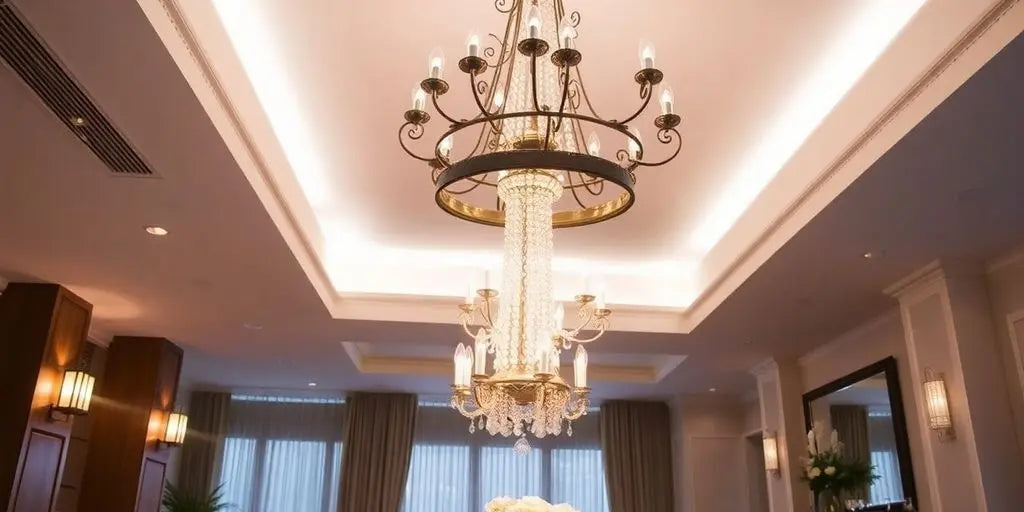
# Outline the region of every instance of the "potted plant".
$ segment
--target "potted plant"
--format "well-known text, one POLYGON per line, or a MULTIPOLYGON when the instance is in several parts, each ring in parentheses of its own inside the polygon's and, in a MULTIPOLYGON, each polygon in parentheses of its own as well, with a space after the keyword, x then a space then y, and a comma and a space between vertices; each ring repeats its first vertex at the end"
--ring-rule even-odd
POLYGON ((867 462, 843 455, 841 443, 835 430, 832 431, 829 446, 822 450, 818 445, 816 433, 813 429, 808 432, 808 452, 802 480, 807 482, 814 497, 814 505, 816 512, 843 512, 846 508, 842 505, 841 494, 845 491, 850 492, 869 487, 879 476, 873 473, 874 467, 867 462))
POLYGON ((162 503, 165 512, 218 512, 229 509, 229 505, 223 501, 222 490, 223 484, 219 485, 205 496, 185 491, 170 483, 165 486, 162 503))

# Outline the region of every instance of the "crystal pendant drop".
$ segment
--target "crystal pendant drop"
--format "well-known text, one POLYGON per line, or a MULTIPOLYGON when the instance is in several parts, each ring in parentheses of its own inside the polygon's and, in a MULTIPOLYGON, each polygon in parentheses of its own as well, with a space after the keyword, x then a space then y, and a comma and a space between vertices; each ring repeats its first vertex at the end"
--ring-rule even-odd
POLYGON ((516 453, 521 455, 525 455, 532 449, 524 434, 515 443, 513 448, 516 453))
POLYGON ((469 424, 468 430, 471 434, 475 432, 476 428, 475 426, 475 422, 471 420, 469 424))

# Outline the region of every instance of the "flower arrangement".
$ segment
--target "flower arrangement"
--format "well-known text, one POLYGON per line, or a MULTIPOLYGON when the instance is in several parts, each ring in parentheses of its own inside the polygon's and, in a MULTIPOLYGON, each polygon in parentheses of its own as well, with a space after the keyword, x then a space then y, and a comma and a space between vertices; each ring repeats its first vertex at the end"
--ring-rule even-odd
POLYGON ((538 497, 532 496, 528 496, 517 500, 506 496, 501 496, 493 499, 485 505, 485 512, 580 512, 568 504, 561 504, 553 505, 538 497))
POLYGON ((842 492, 867 488, 879 477, 874 472, 874 467, 865 461, 845 456, 842 452, 842 444, 839 440, 837 431, 832 431, 828 448, 823 449, 819 447, 815 428, 807 433, 808 452, 802 480, 808 483, 810 489, 814 495, 817 510, 836 511, 844 510, 839 500, 842 492), (825 498, 825 504, 819 503, 819 498, 825 498))

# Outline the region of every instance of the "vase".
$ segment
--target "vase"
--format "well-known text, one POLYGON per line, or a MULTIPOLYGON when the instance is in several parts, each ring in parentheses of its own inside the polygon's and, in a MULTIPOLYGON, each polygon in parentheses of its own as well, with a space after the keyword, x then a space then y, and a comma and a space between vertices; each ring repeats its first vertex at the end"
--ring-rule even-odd
POLYGON ((815 494, 815 512, 845 512, 845 508, 842 504, 839 495, 839 493, 831 490, 824 490, 815 494))

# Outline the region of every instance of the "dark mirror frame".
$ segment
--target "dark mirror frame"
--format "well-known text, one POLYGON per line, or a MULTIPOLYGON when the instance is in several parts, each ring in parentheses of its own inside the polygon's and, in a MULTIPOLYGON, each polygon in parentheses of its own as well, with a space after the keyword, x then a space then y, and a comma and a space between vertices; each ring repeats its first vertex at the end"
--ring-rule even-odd
MULTIPOLYGON (((904 496, 912 499, 914 504, 919 505, 914 480, 906 419, 897 369, 897 360, 891 356, 882 360, 807 392, 803 396, 803 405, 806 431, 810 430, 813 424, 810 412, 810 402, 845 388, 880 373, 884 373, 886 380, 894 431, 898 461, 904 496)), ((863 510, 874 510, 874 506, 863 510)), ((885 504, 877 510, 884 510, 885 504)))

